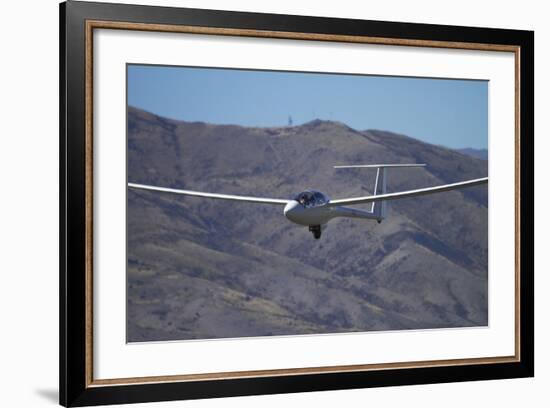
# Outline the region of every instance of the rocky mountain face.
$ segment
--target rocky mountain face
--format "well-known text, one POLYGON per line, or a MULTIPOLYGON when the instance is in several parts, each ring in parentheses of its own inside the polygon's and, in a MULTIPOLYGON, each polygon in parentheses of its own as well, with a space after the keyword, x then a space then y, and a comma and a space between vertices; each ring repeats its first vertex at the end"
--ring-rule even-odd
MULTIPOLYGON (((330 221, 320 240, 315 240, 309 231, 284 219, 282 206, 231 202, 128 189, 127 329, 128 342, 279 335, 480 326, 488 325, 488 225, 487 186, 473 188, 390 202, 388 218, 381 223, 343 218, 330 221)), ((388 192, 424 187, 486 176, 488 162, 404 136, 378 130, 356 131, 341 123, 316 120, 300 126, 273 128, 250 128, 169 120, 131 107, 128 111, 128 182, 212 192, 279 198, 289 198, 308 187, 324 192, 334 199, 372 194, 375 169, 334 170, 332 165, 367 163, 427 163, 425 168, 395 169, 388 170, 388 192)))

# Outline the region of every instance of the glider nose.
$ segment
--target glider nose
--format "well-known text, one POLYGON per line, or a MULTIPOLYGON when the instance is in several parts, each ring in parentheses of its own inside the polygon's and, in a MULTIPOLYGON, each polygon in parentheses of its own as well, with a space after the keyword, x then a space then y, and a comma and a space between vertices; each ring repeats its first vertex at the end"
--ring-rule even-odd
POLYGON ((292 221, 296 222, 298 213, 299 213, 302 208, 301 204, 296 201, 292 201, 287 204, 286 205, 284 209, 284 214, 286 218, 292 221))

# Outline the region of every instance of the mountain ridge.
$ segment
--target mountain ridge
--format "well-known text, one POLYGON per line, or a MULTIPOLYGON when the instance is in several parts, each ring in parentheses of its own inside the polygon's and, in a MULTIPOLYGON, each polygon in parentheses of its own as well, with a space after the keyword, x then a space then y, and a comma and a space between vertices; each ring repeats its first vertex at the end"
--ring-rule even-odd
POLYGON ((486 149, 465 148, 460 148, 462 149, 455 149, 459 152, 469 156, 485 160, 488 160, 488 150, 486 149))
MULTIPOLYGON (((305 227, 297 227, 283 218, 281 208, 244 203, 230 205, 216 200, 175 197, 165 194, 128 190, 128 341, 208 338, 470 326, 487 325, 487 188, 476 187, 392 203, 389 218, 380 224, 340 218, 331 222, 319 243, 314 241, 305 227)), ((426 162, 428 168, 390 171, 387 186, 392 191, 430 186, 486 176, 488 162, 405 136, 378 130, 358 131, 340 123, 317 120, 293 127, 257 128, 178 121, 128 107, 128 181, 170 187, 234 194, 287 198, 306 188, 316 188, 337 199, 372 193, 374 173, 362 170, 333 170, 332 165, 386 162, 426 162)))

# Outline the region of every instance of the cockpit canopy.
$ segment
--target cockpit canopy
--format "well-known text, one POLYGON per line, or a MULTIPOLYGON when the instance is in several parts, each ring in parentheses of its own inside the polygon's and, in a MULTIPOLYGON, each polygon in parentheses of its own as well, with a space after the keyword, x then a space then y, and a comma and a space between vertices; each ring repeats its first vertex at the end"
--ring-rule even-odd
POLYGON ((327 195, 318 191, 311 190, 307 190, 300 193, 296 195, 293 199, 301 204, 306 208, 319 206, 328 203, 330 199, 327 195))

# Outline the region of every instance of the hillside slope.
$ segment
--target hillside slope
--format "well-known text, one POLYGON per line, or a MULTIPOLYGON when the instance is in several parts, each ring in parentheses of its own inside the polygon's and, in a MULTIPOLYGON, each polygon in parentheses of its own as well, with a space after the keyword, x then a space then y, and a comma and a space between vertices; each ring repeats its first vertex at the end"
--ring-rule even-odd
MULTIPOLYGON (((321 239, 315 241, 307 229, 286 221, 279 206, 227 202, 134 190, 128 191, 128 341, 137 341, 359 331, 478 326, 487 324, 487 190, 486 186, 391 202, 388 219, 381 223, 338 218, 330 222, 321 239)), ((319 189, 335 199, 372 193, 374 170, 333 170, 333 164, 380 163, 428 163, 428 167, 389 171, 388 190, 393 191, 448 183, 487 175, 487 162, 401 135, 375 130, 358 132, 341 123, 317 120, 300 126, 276 128, 251 128, 169 120, 131 107, 128 112, 128 181, 132 182, 205 191, 284 198, 308 188, 319 189)))

